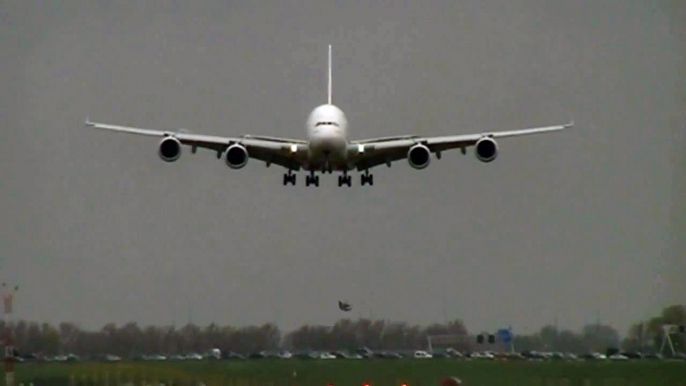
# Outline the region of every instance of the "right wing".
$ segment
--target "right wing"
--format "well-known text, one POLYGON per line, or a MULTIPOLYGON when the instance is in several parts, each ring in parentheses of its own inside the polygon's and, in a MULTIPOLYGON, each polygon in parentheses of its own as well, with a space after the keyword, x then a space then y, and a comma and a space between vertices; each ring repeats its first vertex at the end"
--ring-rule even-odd
POLYGON ((513 137, 558 131, 569 128, 574 125, 573 121, 566 124, 561 125, 515 130, 448 136, 424 137, 416 135, 409 135, 352 141, 348 152, 354 157, 354 165, 357 170, 365 170, 383 164, 389 165, 395 161, 405 159, 410 148, 418 144, 424 145, 433 153, 439 154, 443 151, 458 148, 465 152, 467 147, 473 146, 481 139, 486 137, 497 138, 513 137))
POLYGON ((199 148, 209 149, 217 152, 217 158, 221 157, 228 147, 234 144, 240 144, 245 147, 250 158, 257 159, 269 164, 273 163, 295 171, 300 170, 306 160, 307 152, 307 141, 293 139, 263 136, 255 136, 247 135, 240 137, 225 137, 195 134, 179 132, 164 131, 92 122, 86 119, 85 125, 92 128, 116 132, 163 138, 168 137, 176 138, 180 143, 191 147, 193 154, 199 148))

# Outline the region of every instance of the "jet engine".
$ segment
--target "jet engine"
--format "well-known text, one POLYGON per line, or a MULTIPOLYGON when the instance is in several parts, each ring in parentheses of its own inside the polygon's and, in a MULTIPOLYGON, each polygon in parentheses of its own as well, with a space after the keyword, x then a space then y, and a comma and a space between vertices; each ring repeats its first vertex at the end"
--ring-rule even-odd
POLYGON ((477 159, 481 161, 486 163, 494 161, 498 155, 498 147, 497 142, 493 139, 489 137, 483 137, 476 142, 475 147, 475 152, 477 159))
POLYGON ((234 169, 238 169, 242 168, 247 164, 249 157, 247 149, 243 145, 235 144, 228 147, 225 153, 225 159, 226 163, 230 168, 234 169))
POLYGON ((181 143, 177 138, 173 137, 167 137, 162 139, 159 145, 159 149, 158 154, 161 159, 166 162, 174 162, 178 160, 181 155, 181 143))
POLYGON ((429 166, 431 157, 430 158, 431 153, 429 149, 425 146, 421 144, 413 145, 408 151, 407 157, 409 165, 416 169, 423 169, 429 166))

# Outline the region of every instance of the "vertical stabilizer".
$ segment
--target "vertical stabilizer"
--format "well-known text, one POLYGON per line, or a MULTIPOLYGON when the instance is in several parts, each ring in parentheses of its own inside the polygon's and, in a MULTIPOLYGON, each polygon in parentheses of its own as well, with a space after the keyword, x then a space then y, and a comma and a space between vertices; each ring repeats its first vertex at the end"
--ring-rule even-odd
POLYGON ((332 103, 332 62, 331 49, 331 45, 329 45, 328 48, 328 104, 331 105, 332 103))

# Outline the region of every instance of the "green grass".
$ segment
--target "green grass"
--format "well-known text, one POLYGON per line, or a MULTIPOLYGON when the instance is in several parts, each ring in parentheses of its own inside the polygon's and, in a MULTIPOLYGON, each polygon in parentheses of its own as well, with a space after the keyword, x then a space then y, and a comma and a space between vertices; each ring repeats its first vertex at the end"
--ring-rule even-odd
MULTIPOLYGON (((637 361, 620 363, 602 362, 527 362, 432 360, 325 360, 311 361, 289 360, 260 360, 245 362, 221 362, 140 363, 136 362, 111 364, 84 363, 74 364, 21 364, 16 367, 16 384, 33 382, 34 386, 45 385, 105 385, 114 386, 118 376, 120 381, 135 381, 136 386, 145 382, 162 381, 168 386, 173 379, 175 385, 190 385, 200 381, 209 386, 219 385, 242 386, 326 386, 329 382, 336 386, 359 386, 368 381, 371 386, 399 386, 403 381, 409 386, 437 386, 439 379, 444 376, 456 376, 462 379, 465 385, 492 385, 505 386, 532 385, 634 386, 645 385, 668 386, 686 386, 686 362, 637 361), (109 376, 109 382, 105 382, 105 376, 109 376)), ((4 385, 4 376, 0 383, 4 385)))

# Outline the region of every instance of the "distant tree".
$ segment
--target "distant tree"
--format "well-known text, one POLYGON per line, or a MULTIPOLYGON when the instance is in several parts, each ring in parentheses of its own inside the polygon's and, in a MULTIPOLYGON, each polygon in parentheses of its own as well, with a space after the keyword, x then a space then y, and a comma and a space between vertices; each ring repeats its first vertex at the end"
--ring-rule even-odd
POLYGON ((357 334, 356 334, 358 346, 362 346, 367 347, 371 349, 378 349, 380 345, 380 334, 384 323, 380 321, 373 321, 369 319, 360 319, 357 323, 357 334))
POLYGON ((334 348, 344 350, 352 350, 356 349, 357 340, 356 337, 356 323, 349 319, 342 319, 335 323, 330 332, 331 338, 331 344, 334 348))
POLYGON ((201 333, 200 327, 194 324, 188 324, 179 329, 179 336, 181 344, 181 350, 187 353, 200 351, 201 342, 199 342, 199 338, 201 333))
POLYGON ((215 342, 220 342, 220 327, 214 323, 212 323, 202 330, 203 342, 203 346, 208 348, 212 348, 215 346, 215 342))
MULTIPOLYGON (((73 323, 64 322, 55 327, 45 323, 41 324, 20 320, 13 324, 15 347, 21 352, 35 352, 49 355, 73 353, 84 356, 111 354, 126 356, 161 353, 170 354, 195 352, 202 353, 214 347, 246 354, 259 351, 277 350, 283 343, 294 350, 301 349, 328 350, 346 349, 351 350, 364 346, 374 349, 424 349, 427 345, 427 335, 469 335, 464 323, 458 319, 445 324, 433 323, 425 327, 396 321, 361 319, 357 320, 341 319, 331 327, 305 325, 284 336, 276 325, 269 323, 263 325, 238 328, 213 324, 202 327, 190 324, 178 329, 171 326, 148 326, 141 330, 136 323, 127 323, 120 327, 113 323, 106 324, 98 331, 85 331, 73 323)), ((515 346, 517 350, 537 350, 581 352, 590 350, 604 352, 609 347, 619 347, 619 334, 612 326, 591 324, 583 327, 579 333, 567 330, 559 330, 553 326, 545 326, 536 334, 515 336, 515 346)), ((645 322, 633 323, 621 345, 623 349, 655 350, 661 344, 663 323, 686 324, 686 305, 674 305, 665 308, 659 315, 645 322)), ((677 350, 686 348, 686 343, 683 336, 672 336, 677 350)), ((471 345, 457 346, 457 350, 469 350, 471 345)), ((0 333, 5 331, 4 321, 0 321, 0 333)), ((474 341, 472 336, 467 342, 474 341)))
POLYGON ((144 334, 136 323, 131 322, 126 324, 117 330, 116 330, 109 343, 111 352, 102 354, 113 354, 122 356, 130 356, 141 352, 146 343, 144 340, 144 334))
POLYGON ((517 335, 513 338, 515 349, 520 352, 525 351, 541 351, 545 348, 539 334, 532 334, 530 335, 517 335))
POLYGON ((604 353, 609 348, 619 348, 620 342, 620 335, 612 326, 599 324, 587 324, 582 329, 582 339, 587 350, 604 353))
POLYGON ((409 327, 407 323, 399 322, 391 322, 386 324, 383 336, 381 338, 381 345, 384 349, 395 350, 408 348, 412 348, 412 343, 408 339, 408 333, 409 327))
POLYGON ((307 349, 312 350, 322 350, 329 349, 333 346, 330 344, 328 328, 323 326, 315 326, 305 325, 290 334, 290 338, 294 350, 303 350, 307 349))
POLYGON ((651 351, 649 347, 651 345, 646 340, 645 328, 645 324, 643 322, 635 323, 630 327, 626 336, 622 341, 621 346, 622 349, 628 351, 651 351))
POLYGON ((37 352, 44 349, 43 346, 43 335, 40 328, 39 324, 35 322, 30 322, 27 327, 26 335, 27 341, 23 347, 23 351, 30 352, 37 352))
POLYGON ((558 331, 556 327, 551 325, 547 325, 542 327, 539 333, 540 340, 542 344, 542 348, 547 351, 553 351, 558 349, 556 345, 558 337, 558 331))
POLYGON ((582 353, 586 351, 586 348, 581 335, 570 330, 563 330, 558 333, 557 338, 555 345, 558 351, 564 352, 577 353, 582 353))
POLYGON ((407 344, 407 348, 412 349, 418 349, 426 347, 427 342, 426 341, 426 333, 419 325, 415 325, 408 328, 405 333, 405 340, 407 344))
POLYGON ((177 339, 174 338, 177 332, 174 326, 166 326, 160 328, 160 338, 163 346, 166 352, 170 355, 176 355, 181 354, 177 339))
MULTIPOLYGON (((145 343, 143 351, 147 354, 152 354, 165 352, 163 345, 163 337, 161 332, 159 328, 155 326, 146 326, 143 330, 143 340, 145 343)), ((196 347, 203 343, 198 341, 200 336, 199 331, 190 339, 196 347)))
POLYGON ((443 324, 437 323, 433 323, 431 324, 425 328, 425 334, 428 335, 448 335, 451 333, 450 332, 447 326, 443 324))
POLYGON ((42 351, 47 354, 52 355, 58 354, 61 350, 61 344, 59 332, 58 330, 47 323, 43 323, 41 330, 41 341, 42 351))
MULTIPOLYGON (((74 323, 67 322, 63 322, 59 324, 58 329, 60 341, 60 351, 65 352, 75 352, 75 344, 81 331, 74 323)), ((40 352, 42 350, 35 350, 40 352)))
POLYGON ((271 323, 263 324, 259 329, 258 334, 258 338, 260 341, 261 346, 260 349, 267 350, 273 350, 277 349, 280 343, 282 337, 279 328, 275 324, 271 323))
POLYGON ((449 334, 456 335, 467 335, 468 331, 465 324, 464 324, 463 320, 459 319, 456 319, 449 322, 448 322, 447 326, 447 330, 449 334))
POLYGON ((14 323, 13 328, 13 338, 15 343, 15 347, 25 347, 27 344, 27 332, 29 324, 28 322, 21 320, 14 323))
MULTIPOLYGON (((413 348, 424 348, 428 343, 426 336, 453 336, 452 341, 446 341, 438 344, 444 348, 450 347, 462 351, 471 350, 473 345, 472 343, 475 338, 468 336, 468 332, 462 320, 456 319, 445 324, 434 323, 426 327, 423 332, 424 337, 422 343, 416 341, 413 348)), ((432 347, 437 348, 434 343, 432 343, 432 347)))

